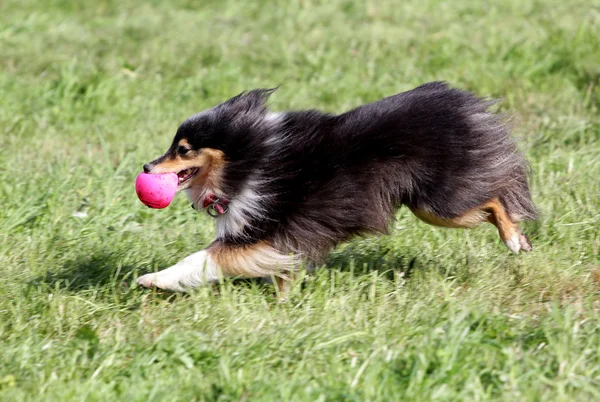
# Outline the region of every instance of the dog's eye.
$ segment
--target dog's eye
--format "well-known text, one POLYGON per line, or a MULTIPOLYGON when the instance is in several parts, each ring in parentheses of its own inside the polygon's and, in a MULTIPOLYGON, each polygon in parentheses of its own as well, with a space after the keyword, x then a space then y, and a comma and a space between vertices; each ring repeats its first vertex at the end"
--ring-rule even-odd
POLYGON ((183 155, 187 154, 189 151, 189 149, 183 146, 179 146, 177 150, 178 154, 183 155))

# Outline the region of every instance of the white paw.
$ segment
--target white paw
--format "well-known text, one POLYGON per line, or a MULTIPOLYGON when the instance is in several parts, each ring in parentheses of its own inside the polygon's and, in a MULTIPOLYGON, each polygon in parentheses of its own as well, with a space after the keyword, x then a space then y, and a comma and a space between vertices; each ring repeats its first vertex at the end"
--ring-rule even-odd
POLYGON ((171 291, 178 291, 182 292, 186 290, 182 284, 177 276, 166 270, 164 270, 157 273, 153 273, 147 274, 142 276, 137 279, 137 284, 146 288, 150 288, 155 287, 159 289, 171 291))
POLYGON ((521 233, 519 236, 521 248, 522 251, 528 252, 532 251, 533 248, 531 243, 528 237, 525 235, 521 233))
POLYGON ((153 287, 155 282, 156 282, 156 278, 157 274, 153 273, 149 274, 146 274, 138 278, 136 282, 139 285, 146 288, 150 288, 153 287))
POLYGON ((137 279, 138 285, 148 288, 155 287, 165 290, 182 292, 201 285, 218 280, 218 270, 216 265, 205 251, 200 251, 185 258, 174 266, 155 273, 146 274, 137 279))
POLYGON ((520 237, 518 232, 514 232, 510 239, 506 240, 505 243, 506 245, 513 253, 518 254, 521 249, 520 237))
POLYGON ((179 291, 183 290, 181 286, 177 282, 169 283, 168 278, 161 277, 160 272, 158 273, 153 273, 147 274, 142 276, 137 279, 137 284, 146 288, 150 288, 155 287, 162 290, 179 291))

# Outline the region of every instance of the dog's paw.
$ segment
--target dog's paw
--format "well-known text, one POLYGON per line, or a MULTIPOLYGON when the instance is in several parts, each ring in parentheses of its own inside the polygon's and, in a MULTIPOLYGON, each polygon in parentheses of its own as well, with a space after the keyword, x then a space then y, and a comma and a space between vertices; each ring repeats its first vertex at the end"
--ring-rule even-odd
POLYGON ((505 244, 513 253, 518 254, 521 249, 520 237, 518 232, 514 232, 512 236, 504 241, 505 244))
POLYGON ((522 250, 526 252, 528 252, 532 251, 533 248, 529 239, 527 235, 520 233, 519 234, 519 242, 522 250))
POLYGON ((136 282, 138 285, 147 288, 151 288, 155 286, 156 274, 152 273, 150 274, 146 274, 138 278, 136 282))
POLYGON ((175 274, 174 276, 172 271, 165 270, 157 273, 150 273, 142 276, 137 279, 137 284, 145 288, 154 288, 167 291, 178 292, 185 292, 187 288, 184 288, 180 282, 178 277, 175 274))
POLYGON ((528 237, 520 232, 515 232, 510 238, 504 241, 505 245, 514 253, 518 255, 519 251, 529 252, 533 249, 528 237))

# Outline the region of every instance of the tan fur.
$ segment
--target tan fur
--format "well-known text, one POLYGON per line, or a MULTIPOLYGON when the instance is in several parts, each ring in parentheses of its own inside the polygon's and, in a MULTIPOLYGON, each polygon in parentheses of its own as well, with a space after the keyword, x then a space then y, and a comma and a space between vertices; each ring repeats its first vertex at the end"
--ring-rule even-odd
POLYGON ((485 221, 489 214, 482 208, 475 208, 458 217, 450 219, 442 218, 429 211, 423 210, 417 210, 411 209, 412 212, 420 219, 426 223, 437 226, 453 228, 471 228, 476 226, 485 221))
MULTIPOLYGON (((188 154, 171 157, 154 166, 151 173, 167 173, 172 172, 176 173, 186 169, 195 168, 201 168, 200 172, 191 180, 188 187, 207 187, 217 191, 221 186, 221 180, 223 169, 225 165, 225 158, 222 151, 210 148, 204 148, 198 151, 191 150, 188 154)), ((189 147, 188 142, 184 139, 179 142, 179 145, 189 147)))
POLYGON ((216 190, 221 188, 222 174, 225 163, 224 153, 222 151, 210 148, 204 148, 201 155, 205 158, 202 170, 198 176, 192 179, 190 187, 191 186, 201 185, 216 190), (203 175, 205 176, 202 178, 197 177, 203 175))
POLYGON ((531 251, 531 245, 528 239, 522 234, 520 229, 516 220, 509 215, 501 202, 496 198, 487 202, 480 207, 472 209, 460 216, 450 219, 440 217, 429 211, 411 209, 414 214, 420 219, 429 224, 445 227, 454 228, 472 228, 487 220, 497 228, 500 237, 507 246, 512 250, 516 247, 516 252, 520 249, 527 251, 531 251))
POLYGON ((488 221, 497 227, 501 239, 506 242, 513 237, 516 233, 520 233, 520 231, 517 224, 511 220, 504 207, 496 198, 484 204, 483 209, 491 213, 488 217, 488 221))
POLYGON ((278 293, 279 301, 283 302, 287 300, 287 299, 290 294, 292 287, 292 283, 291 281, 295 280, 295 276, 293 272, 290 272, 290 278, 275 277, 275 283, 278 289, 278 293))
POLYGON ((188 141, 184 138, 179 141, 178 146, 182 146, 187 148, 190 149, 192 148, 188 141))
POLYGON ((265 242, 260 242, 246 246, 239 246, 233 247, 216 244, 208 248, 209 255, 225 275, 233 276, 252 277, 267 277, 273 275, 284 278, 288 278, 290 272, 294 270, 299 262, 296 256, 281 253, 265 242))

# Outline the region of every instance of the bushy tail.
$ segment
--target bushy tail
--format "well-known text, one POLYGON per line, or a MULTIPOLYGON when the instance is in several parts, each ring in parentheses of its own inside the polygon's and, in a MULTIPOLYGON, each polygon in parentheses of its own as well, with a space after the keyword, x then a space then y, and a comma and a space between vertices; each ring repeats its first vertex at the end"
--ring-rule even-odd
POLYGON ((530 191, 527 182, 527 177, 528 169, 525 161, 523 159, 523 164, 520 170, 511 182, 507 183, 505 190, 500 196, 500 200, 506 209, 512 221, 517 222, 525 220, 535 220, 539 214, 531 198, 530 191))
POLYGON ((479 145, 486 150, 488 162, 494 168, 489 170, 489 180, 494 183, 495 191, 510 217, 515 222, 526 220, 536 220, 538 212, 531 198, 528 182, 530 169, 526 159, 518 149, 516 141, 512 138, 510 128, 506 121, 506 116, 488 111, 489 106, 497 102, 478 99, 478 102, 465 108, 468 114, 472 129, 479 145))

